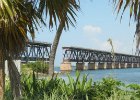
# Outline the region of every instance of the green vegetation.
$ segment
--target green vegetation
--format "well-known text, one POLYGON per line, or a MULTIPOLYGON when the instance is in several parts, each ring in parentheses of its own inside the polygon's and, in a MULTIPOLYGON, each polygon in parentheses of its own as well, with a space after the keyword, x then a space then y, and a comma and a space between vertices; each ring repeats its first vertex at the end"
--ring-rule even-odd
POLYGON ((22 71, 23 73, 27 73, 27 69, 29 72, 35 71, 37 73, 46 73, 47 75, 49 67, 49 66, 47 62, 39 61, 35 62, 28 62, 27 64, 23 64, 22 67, 22 71))
MULTIPOLYGON (((30 75, 22 75, 21 81, 22 87, 22 100, 139 100, 140 98, 140 85, 135 84, 131 84, 127 86, 123 83, 110 77, 106 78, 103 78, 101 81, 95 82, 91 79, 87 80, 87 75, 84 75, 82 79, 80 78, 80 74, 78 71, 76 74, 76 79, 73 79, 68 73, 68 79, 69 80, 65 81, 62 79, 57 77, 50 79, 49 78, 43 79, 37 79, 37 78, 34 72, 30 75)), ((6 100, 12 100, 12 97, 9 84, 6 84, 5 99, 6 100)))

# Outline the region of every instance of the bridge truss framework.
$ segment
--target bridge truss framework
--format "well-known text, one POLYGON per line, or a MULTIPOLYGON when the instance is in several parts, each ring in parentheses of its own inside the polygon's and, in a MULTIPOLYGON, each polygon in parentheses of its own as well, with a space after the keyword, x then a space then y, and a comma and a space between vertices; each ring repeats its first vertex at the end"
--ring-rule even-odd
POLYGON ((51 44, 49 43, 44 42, 40 42, 34 41, 36 42, 28 42, 25 48, 25 51, 21 53, 20 57, 18 58, 22 60, 20 61, 26 62, 31 61, 44 60, 49 61, 50 54, 51 48, 51 44))
POLYGON ((112 64, 114 66, 116 66, 116 68, 123 68, 119 66, 123 65, 121 66, 126 66, 126 68, 132 66, 130 67, 135 66, 140 66, 140 57, 135 55, 126 54, 120 53, 114 53, 114 54, 110 52, 97 50, 84 48, 76 47, 63 47, 63 58, 62 71, 64 68, 64 70, 68 68, 68 69, 72 69, 69 67, 71 66, 70 63, 72 62, 76 62, 76 64, 77 68, 82 69, 83 69, 84 63, 85 62, 89 62, 89 66, 93 66, 94 65, 94 68, 92 69, 96 69, 95 67, 97 64, 95 63, 98 63, 98 66, 96 67, 100 68, 104 68, 105 65, 107 69, 108 68, 112 68, 112 64), (118 66, 120 67, 117 67, 118 66))

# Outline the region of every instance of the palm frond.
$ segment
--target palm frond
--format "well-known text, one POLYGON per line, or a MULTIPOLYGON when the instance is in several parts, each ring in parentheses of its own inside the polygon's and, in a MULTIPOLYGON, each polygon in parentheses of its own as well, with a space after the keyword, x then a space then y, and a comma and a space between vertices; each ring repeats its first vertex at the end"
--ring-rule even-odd
MULTIPOLYGON (((123 16, 123 14, 125 11, 127 7, 129 10, 130 18, 131 20, 132 14, 135 20, 136 20, 140 18, 140 1, 138 0, 112 0, 115 7, 115 10, 117 10, 117 13, 123 12, 122 13, 123 16)), ((121 15, 121 19, 122 17, 121 15)))
POLYGON ((116 8, 118 14, 119 12, 120 14, 122 8, 122 13, 121 18, 122 20, 122 17, 126 9, 128 8, 129 10, 130 20, 133 16, 136 22, 137 20, 136 31, 135 33, 136 37, 136 54, 139 55, 140 54, 139 50, 140 52, 139 48, 140 42, 140 21, 139 23, 140 19, 140 1, 138 0, 112 0, 116 8))
POLYGON ((37 26, 41 24, 39 23, 44 23, 44 22, 41 15, 38 13, 37 8, 34 7, 36 6, 33 6, 32 2, 27 2, 30 0, 1 0, 0 3, 0 38, 0 48, 3 52, 3 54, 5 54, 7 53, 11 55, 16 56, 20 54, 22 50, 24 50, 25 45, 28 40, 27 32, 31 34, 32 39, 34 39, 35 35, 35 29, 37 29, 37 26))
POLYGON ((76 17, 76 13, 74 13, 80 9, 79 5, 79 1, 77 0, 39 0, 39 12, 43 15, 44 13, 49 20, 49 27, 51 28, 55 25, 57 28, 57 22, 61 22, 59 23, 63 22, 65 23, 64 25, 65 29, 68 28, 69 30, 69 25, 70 23, 73 27, 75 25, 74 23, 76 22, 75 15, 76 17))

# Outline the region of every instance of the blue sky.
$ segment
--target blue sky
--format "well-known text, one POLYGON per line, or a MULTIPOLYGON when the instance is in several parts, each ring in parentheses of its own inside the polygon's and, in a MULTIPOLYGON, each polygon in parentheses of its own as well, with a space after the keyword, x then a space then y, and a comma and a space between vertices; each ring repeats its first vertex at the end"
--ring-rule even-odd
MULTIPOLYGON (((77 15, 78 15, 77 19, 76 28, 72 27, 71 26, 69 31, 63 31, 63 33, 61 37, 57 52, 55 64, 56 66, 60 66, 60 64, 62 61, 63 56, 62 55, 62 47, 65 46, 75 46, 87 48, 103 50, 110 51, 111 49, 111 47, 107 41, 110 37, 112 39, 115 51, 115 52, 119 52, 123 53, 132 54, 132 48, 136 47, 135 46, 133 43, 134 36, 136 23, 135 24, 133 20, 130 21, 131 23, 129 26, 129 11, 126 11, 120 24, 120 16, 116 19, 117 14, 115 13, 112 5, 110 1, 109 3, 109 0, 81 0, 80 2, 81 7, 81 11, 79 11, 77 15)), ((49 32, 49 28, 42 28, 44 29, 40 29, 36 34, 36 36, 35 40, 41 41, 48 42, 52 43, 56 32, 55 28, 50 31, 49 32)))

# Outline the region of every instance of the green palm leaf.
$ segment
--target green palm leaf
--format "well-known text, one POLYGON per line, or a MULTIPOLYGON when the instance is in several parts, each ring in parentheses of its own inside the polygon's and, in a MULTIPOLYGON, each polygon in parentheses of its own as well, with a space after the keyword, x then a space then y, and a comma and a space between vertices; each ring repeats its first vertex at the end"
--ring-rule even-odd
POLYGON ((55 24, 57 27, 57 22, 63 22, 65 23, 64 27, 67 28, 69 28, 69 24, 72 24, 70 25, 74 26, 74 22, 76 22, 74 15, 75 17, 76 15, 75 11, 78 11, 79 9, 79 4, 77 2, 79 1, 77 0, 78 1, 74 0, 39 0, 39 10, 41 14, 44 14, 44 12, 46 16, 49 20, 49 27, 52 28, 55 24))

